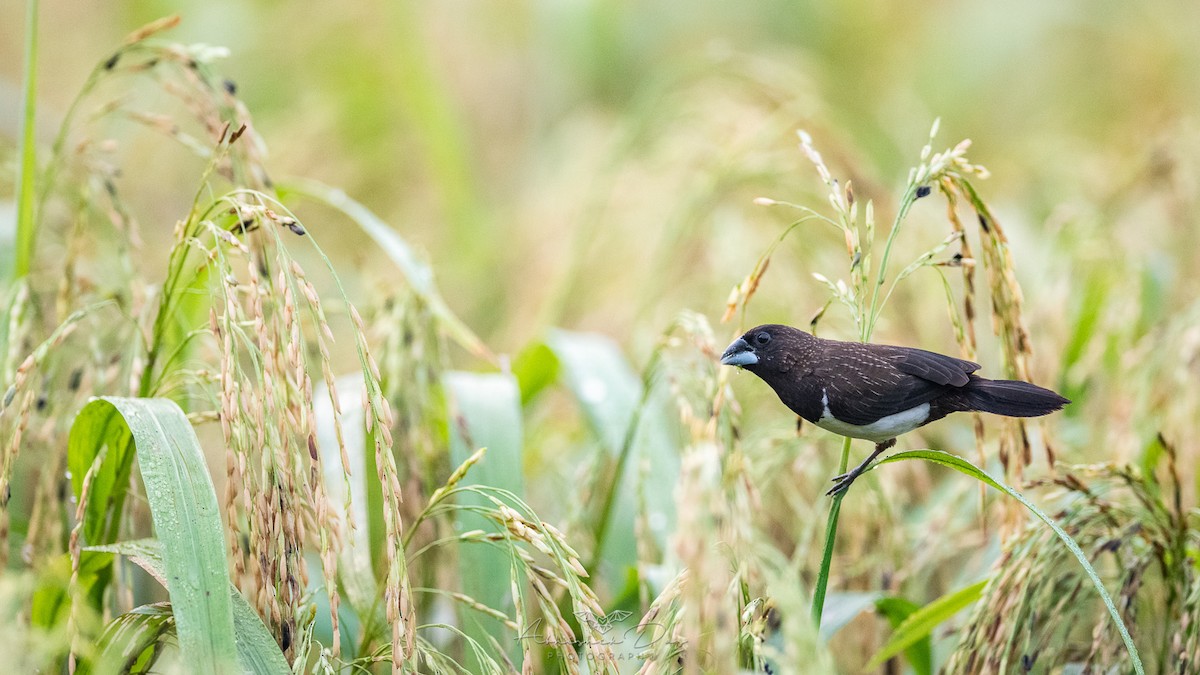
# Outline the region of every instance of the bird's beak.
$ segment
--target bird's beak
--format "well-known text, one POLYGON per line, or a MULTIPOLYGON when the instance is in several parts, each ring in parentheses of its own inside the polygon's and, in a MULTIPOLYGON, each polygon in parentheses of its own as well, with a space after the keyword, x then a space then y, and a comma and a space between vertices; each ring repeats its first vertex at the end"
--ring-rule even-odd
POLYGON ((720 363, 724 365, 743 367, 754 364, 758 362, 758 358, 750 344, 744 338, 739 338, 726 349, 721 358, 720 363))

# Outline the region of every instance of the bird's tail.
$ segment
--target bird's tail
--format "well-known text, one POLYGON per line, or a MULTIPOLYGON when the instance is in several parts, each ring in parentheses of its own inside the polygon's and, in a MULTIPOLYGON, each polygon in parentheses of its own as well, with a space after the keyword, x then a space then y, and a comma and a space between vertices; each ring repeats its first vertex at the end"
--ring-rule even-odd
POLYGON ((1045 415, 1060 409, 1071 401, 1053 391, 1027 382, 1010 380, 990 380, 973 376, 968 386, 964 388, 968 404, 973 410, 1013 417, 1035 417, 1045 415))

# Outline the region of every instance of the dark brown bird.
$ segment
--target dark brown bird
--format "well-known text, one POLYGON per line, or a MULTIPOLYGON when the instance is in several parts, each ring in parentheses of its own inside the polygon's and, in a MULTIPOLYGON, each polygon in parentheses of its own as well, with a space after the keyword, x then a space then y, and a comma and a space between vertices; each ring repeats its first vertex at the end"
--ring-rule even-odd
POLYGON ((990 380, 974 374, 980 364, 915 348, 822 339, 785 325, 762 325, 750 330, 732 343, 721 357, 721 363, 749 370, 771 386, 784 404, 802 418, 822 428, 844 436, 875 441, 875 451, 855 469, 835 478, 830 495, 845 491, 881 452, 895 444, 896 437, 954 412, 985 412, 1013 417, 1038 417, 1059 410, 1071 401, 1050 390, 1023 381, 990 380))

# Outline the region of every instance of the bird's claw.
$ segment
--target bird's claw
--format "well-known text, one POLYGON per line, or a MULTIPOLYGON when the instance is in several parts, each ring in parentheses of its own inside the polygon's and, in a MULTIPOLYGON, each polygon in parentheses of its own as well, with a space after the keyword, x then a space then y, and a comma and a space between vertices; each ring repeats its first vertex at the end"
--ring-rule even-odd
POLYGON ((862 463, 850 471, 837 476, 831 480, 836 484, 825 494, 828 496, 835 496, 845 492, 856 479, 858 477, 872 467, 873 463, 877 456, 887 449, 895 445, 896 440, 893 438, 876 444, 874 452, 862 463))
POLYGON ((826 492, 826 496, 835 496, 845 492, 860 474, 860 471, 851 471, 835 477, 831 480, 836 484, 826 492))

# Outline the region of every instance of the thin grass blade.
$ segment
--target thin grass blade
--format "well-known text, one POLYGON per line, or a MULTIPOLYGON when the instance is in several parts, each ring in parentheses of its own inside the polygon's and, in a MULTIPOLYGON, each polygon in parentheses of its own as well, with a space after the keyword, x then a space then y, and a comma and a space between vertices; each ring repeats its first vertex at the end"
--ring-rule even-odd
POLYGON ((912 459, 921 459, 952 468, 976 479, 1010 496, 1022 504, 1040 520, 1052 529, 1063 542, 1083 567, 1113 620, 1124 642, 1135 671, 1139 675, 1144 675, 1144 669, 1139 653, 1123 620, 1116 608, 1110 595, 1086 555, 1072 537, 1065 532, 1057 523, 1020 493, 1007 485, 998 481, 989 474, 963 458, 944 452, 924 449, 901 452, 891 455, 872 465, 871 469, 894 462, 912 459))
POLYGON ((35 128, 36 120, 38 7, 38 0, 28 0, 26 15, 26 47, 20 146, 19 153, 19 175, 18 180, 16 241, 13 274, 18 279, 28 275, 32 267, 32 261, 35 245, 37 223, 35 214, 37 169, 35 128))

